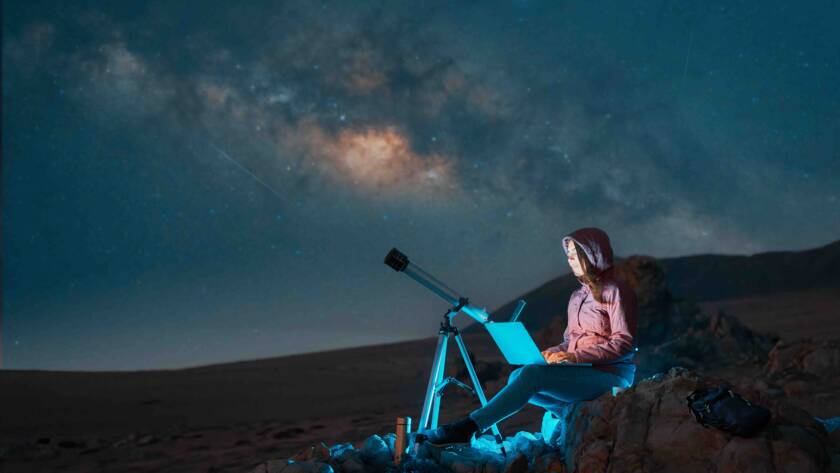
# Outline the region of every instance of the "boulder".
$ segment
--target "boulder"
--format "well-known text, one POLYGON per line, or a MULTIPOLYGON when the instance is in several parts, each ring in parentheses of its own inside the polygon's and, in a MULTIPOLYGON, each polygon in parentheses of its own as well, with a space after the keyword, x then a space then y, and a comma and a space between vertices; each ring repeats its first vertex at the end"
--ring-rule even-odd
POLYGON ((800 372, 810 374, 818 378, 840 377, 840 340, 829 340, 817 342, 808 339, 795 342, 778 341, 769 353, 767 362, 765 366, 765 373, 769 376, 777 378, 783 377, 788 374, 800 372))
POLYGON ((700 313, 693 303, 683 302, 678 307, 680 312, 688 312, 692 314, 689 325, 682 333, 674 334, 669 341, 653 346, 641 347, 635 362, 640 366, 636 378, 647 377, 653 374, 666 371, 672 367, 677 366, 700 371, 724 365, 736 365, 746 363, 764 363, 770 350, 779 338, 774 335, 767 335, 754 332, 742 324, 737 318, 722 311, 710 316, 700 313))
POLYGON ((389 445, 387 440, 381 436, 374 434, 366 439, 360 451, 360 458, 369 469, 373 471, 383 471, 393 464, 393 447, 389 445))
POLYGON ((615 273, 617 277, 627 282, 635 291, 639 310, 637 345, 641 346, 661 343, 676 333, 681 333, 689 323, 690 314, 683 314, 676 310, 675 302, 666 284, 666 277, 662 267, 654 257, 640 255, 633 255, 622 260, 615 265, 615 273))
POLYGON ((839 412, 835 406, 840 405, 840 340, 815 341, 807 339, 795 342, 778 341, 769 353, 767 361, 764 367, 763 375, 770 389, 778 389, 790 401, 815 415, 826 418, 835 417, 839 412))
POLYGON ((561 421, 567 423, 565 435, 555 436, 552 446, 561 450, 569 472, 649 472, 668 471, 693 472, 722 471, 745 472, 788 471, 824 471, 829 467, 834 450, 825 429, 810 414, 781 400, 763 400, 773 415, 772 422, 753 438, 738 437, 714 428, 705 428, 696 421, 687 408, 685 398, 692 391, 701 387, 722 384, 724 380, 703 377, 680 366, 643 380, 615 397, 607 394, 591 401, 573 403, 561 421))

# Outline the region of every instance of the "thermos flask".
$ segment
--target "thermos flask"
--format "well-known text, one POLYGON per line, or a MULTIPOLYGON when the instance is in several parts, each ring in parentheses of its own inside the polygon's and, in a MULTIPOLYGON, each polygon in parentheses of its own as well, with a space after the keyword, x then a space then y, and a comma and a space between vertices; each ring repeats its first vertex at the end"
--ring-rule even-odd
POLYGON ((407 440, 411 431, 411 417, 398 417, 396 423, 394 451, 394 464, 399 465, 402 461, 407 449, 407 440))

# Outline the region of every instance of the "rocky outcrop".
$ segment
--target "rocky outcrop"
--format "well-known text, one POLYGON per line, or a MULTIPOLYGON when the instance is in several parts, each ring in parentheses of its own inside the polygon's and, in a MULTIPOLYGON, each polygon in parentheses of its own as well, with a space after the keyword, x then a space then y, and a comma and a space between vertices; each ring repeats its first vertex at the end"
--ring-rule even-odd
POLYGON ((721 311, 709 317, 697 311, 693 314, 690 325, 681 333, 673 335, 672 339, 660 344, 641 348, 636 360, 642 376, 665 371, 674 366, 680 366, 700 371, 725 365, 735 365, 743 363, 763 363, 767 358, 767 354, 779 337, 756 333, 746 327, 736 318, 721 311))
POLYGON ((813 375, 819 378, 831 378, 840 376, 840 341, 832 340, 817 342, 810 340, 803 340, 787 344, 780 340, 770 351, 765 369, 767 375, 776 378, 783 377, 788 374, 801 372, 813 375))
POLYGON ((840 340, 830 340, 822 341, 802 340, 795 342, 779 341, 771 350, 763 370, 763 381, 768 385, 768 391, 784 397, 816 415, 823 417, 837 416, 838 412, 833 406, 840 406, 840 340))
POLYGON ((571 403, 544 433, 520 432, 504 441, 505 457, 491 435, 486 435, 474 440, 471 445, 441 449, 423 444, 398 467, 392 465, 394 434, 373 435, 357 448, 350 444, 339 444, 329 448, 324 444, 308 448, 288 460, 272 460, 261 465, 252 473, 410 472, 504 473, 545 472, 573 473, 672 472, 809 472, 840 471, 840 447, 833 443, 825 426, 838 421, 832 419, 821 422, 783 399, 765 396, 761 386, 748 379, 729 384, 747 399, 765 406, 772 412, 772 420, 761 432, 750 438, 738 437, 716 429, 701 427, 687 409, 685 397, 695 389, 727 382, 722 379, 710 378, 681 367, 639 381, 632 387, 614 396, 607 393, 594 400, 571 403))
MULTIPOLYGON (((596 400, 572 404, 561 420, 567 427, 565 434, 551 440, 564 454, 568 471, 585 472, 728 472, 818 472, 840 467, 837 447, 832 445, 824 426, 805 411, 780 400, 751 398, 769 408, 773 415, 770 424, 753 438, 738 437, 713 428, 705 428, 696 422, 687 409, 685 398, 692 391, 700 387, 719 384, 722 380, 702 377, 678 366, 665 373, 643 380, 615 397, 602 396, 596 400)), ((742 393, 749 400, 751 393, 742 393)))
POLYGON ((635 255, 622 260, 616 267, 616 276, 626 281, 636 292, 639 311, 638 316, 637 345, 642 346, 653 345, 661 343, 672 338, 674 334, 682 333, 691 321, 692 314, 682 311, 667 287, 665 273, 654 257, 635 255))

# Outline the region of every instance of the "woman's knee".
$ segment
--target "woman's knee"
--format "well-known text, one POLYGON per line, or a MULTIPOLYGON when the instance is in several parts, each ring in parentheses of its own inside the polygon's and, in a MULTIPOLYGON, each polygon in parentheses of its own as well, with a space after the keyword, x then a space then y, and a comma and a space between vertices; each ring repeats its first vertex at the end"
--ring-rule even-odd
POLYGON ((521 375, 524 366, 521 367, 516 369, 512 371, 509 375, 508 380, 508 384, 512 383, 517 378, 521 375))
POLYGON ((538 365, 524 365, 511 373, 511 377, 509 379, 510 382, 518 378, 522 378, 520 382, 524 381, 533 383, 542 373, 542 367, 538 365))
POLYGON ((526 365, 521 368, 522 370, 522 374, 528 376, 533 376, 537 375, 541 373, 545 367, 541 365, 526 365))
POLYGON ((538 365, 525 365, 512 371, 508 379, 508 385, 515 383, 520 384, 524 384, 528 386, 533 390, 539 389, 542 383, 541 378, 543 372, 541 369, 542 367, 538 365))

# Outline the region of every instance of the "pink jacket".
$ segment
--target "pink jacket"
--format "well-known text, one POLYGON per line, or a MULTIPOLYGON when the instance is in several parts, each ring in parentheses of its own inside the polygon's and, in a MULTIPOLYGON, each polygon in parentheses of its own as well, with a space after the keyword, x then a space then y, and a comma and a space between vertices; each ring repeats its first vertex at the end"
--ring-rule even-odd
MULTIPOLYGON (((637 326, 637 299, 634 291, 626 282, 615 277, 613 263, 613 254, 609 238, 603 230, 591 227, 580 229, 563 238, 563 247, 565 252, 567 239, 573 239, 581 246, 587 259, 596 269, 603 284, 602 296, 604 302, 600 303, 595 300, 588 286, 579 278, 582 286, 571 294, 568 306, 568 320, 562 343, 550 348, 551 351, 568 351, 574 353, 580 362, 591 362, 594 368, 620 375, 627 379, 635 374, 635 365, 632 361, 634 354, 634 342, 637 326)), ((632 377, 627 383, 633 383, 632 377)))

